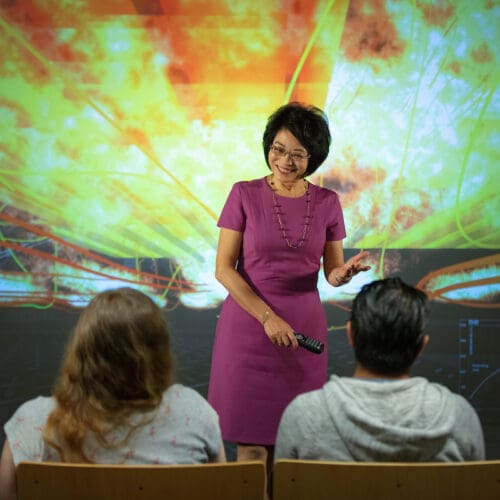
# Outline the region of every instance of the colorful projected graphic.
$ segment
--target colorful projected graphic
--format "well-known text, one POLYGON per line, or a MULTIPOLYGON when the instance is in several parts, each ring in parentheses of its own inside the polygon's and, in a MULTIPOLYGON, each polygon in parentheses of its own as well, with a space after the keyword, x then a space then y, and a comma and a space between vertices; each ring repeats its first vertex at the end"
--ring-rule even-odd
MULTIPOLYGON (((0 245, 0 305, 47 307, 58 305, 82 306, 99 290, 127 284, 142 288, 168 309, 179 303, 196 309, 218 305, 226 293, 213 277, 217 235, 216 220, 233 182, 267 175, 260 139, 268 116, 279 105, 292 100, 311 102, 327 110, 334 142, 330 157, 310 181, 335 189, 341 196, 348 229, 345 247, 374 249, 372 273, 354 281, 352 286, 385 274, 387 249, 490 249, 493 255, 423 274, 420 284, 437 300, 457 301, 481 307, 496 307, 500 286, 500 228, 499 164, 500 158, 500 100, 499 81, 500 3, 496 0, 383 1, 165 0, 21 0, 0 3, 0 245)), ((337 290, 320 283, 324 300, 341 299, 353 289, 337 290)))

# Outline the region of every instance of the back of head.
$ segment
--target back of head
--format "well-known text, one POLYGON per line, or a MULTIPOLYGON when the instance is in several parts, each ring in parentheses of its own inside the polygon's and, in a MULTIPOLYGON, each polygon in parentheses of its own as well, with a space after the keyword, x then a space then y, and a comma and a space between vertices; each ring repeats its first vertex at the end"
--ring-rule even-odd
POLYGON ((56 408, 50 416, 43 436, 52 444, 59 440, 62 446, 56 446, 60 452, 66 448, 66 458, 82 458, 81 447, 85 433, 91 429, 102 442, 106 433, 114 426, 127 424, 128 417, 137 410, 151 410, 158 406, 167 387, 172 383, 173 371, 173 361, 170 349, 170 340, 166 322, 159 307, 145 294, 130 288, 121 288, 100 293, 90 302, 81 315, 69 344, 54 393, 56 408))
POLYGON ((324 112, 320 109, 314 106, 296 102, 292 102, 278 108, 269 118, 263 136, 263 148, 265 157, 267 163, 270 148, 277 133, 282 129, 286 129, 292 133, 295 137, 305 148, 310 156, 305 174, 305 176, 312 174, 324 161, 328 155, 331 139, 329 128, 328 120, 324 112))
POLYGON ((99 402, 101 406, 113 408, 116 404, 121 405, 127 401, 131 402, 154 399, 165 390, 170 381, 172 367, 168 329, 160 309, 148 296, 131 288, 120 288, 99 293, 89 304, 80 316, 63 368, 77 377, 86 396, 99 402))
POLYGON ((388 278, 370 283, 364 286, 353 301, 350 321, 352 329, 354 351, 357 362, 374 374, 385 375, 402 375, 407 373, 421 350, 428 311, 427 297, 425 293, 413 287, 406 284, 399 278, 388 278))

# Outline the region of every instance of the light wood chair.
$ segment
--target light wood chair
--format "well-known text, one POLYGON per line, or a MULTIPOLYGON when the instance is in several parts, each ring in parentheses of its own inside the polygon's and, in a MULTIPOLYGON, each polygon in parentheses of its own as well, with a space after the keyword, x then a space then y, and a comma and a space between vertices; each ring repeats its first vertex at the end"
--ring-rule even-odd
POLYGON ((470 462, 438 463, 362 463, 295 460, 279 460, 274 464, 273 479, 273 500, 442 500, 500 500, 500 460, 470 462))
POLYGON ((18 500, 153 500, 158 499, 181 500, 224 500, 260 500, 264 499, 265 483, 265 467, 263 462, 256 461, 189 465, 162 465, 152 466, 130 465, 79 464, 27 462, 19 463, 16 470, 18 500))

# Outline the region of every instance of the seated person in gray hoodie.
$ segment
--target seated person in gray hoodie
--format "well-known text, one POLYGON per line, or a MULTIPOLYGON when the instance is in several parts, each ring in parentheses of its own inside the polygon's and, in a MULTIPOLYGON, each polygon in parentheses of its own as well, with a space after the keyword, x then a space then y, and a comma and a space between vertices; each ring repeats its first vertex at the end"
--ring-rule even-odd
POLYGON ((477 414, 469 403, 461 396, 452 392, 445 387, 421 377, 409 377, 410 367, 429 341, 425 331, 428 307, 425 293, 407 285, 397 277, 373 282, 364 286, 353 302, 350 320, 347 324, 347 335, 355 354, 356 366, 353 377, 339 377, 335 375, 320 389, 300 395, 291 402, 283 414, 278 431, 274 458, 344 461, 462 461, 485 459, 483 432, 477 414))

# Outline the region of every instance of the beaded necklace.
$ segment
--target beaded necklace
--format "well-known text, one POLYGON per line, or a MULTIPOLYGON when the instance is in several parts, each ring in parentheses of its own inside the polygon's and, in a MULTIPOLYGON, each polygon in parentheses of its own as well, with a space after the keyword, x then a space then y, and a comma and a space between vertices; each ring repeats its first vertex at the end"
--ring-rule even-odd
POLYGON ((287 237, 285 228, 283 224, 282 216, 282 212, 280 210, 281 206, 278 201, 274 190, 272 191, 273 201, 273 205, 276 215, 280 230, 285 241, 287 246, 290 248, 297 249, 303 246, 305 242, 310 223, 311 215, 310 210, 311 212, 310 203, 311 205, 309 186, 307 182, 306 187, 305 197, 306 207, 306 213, 304 217, 304 222, 302 234, 300 239, 295 242, 291 242, 287 237))

